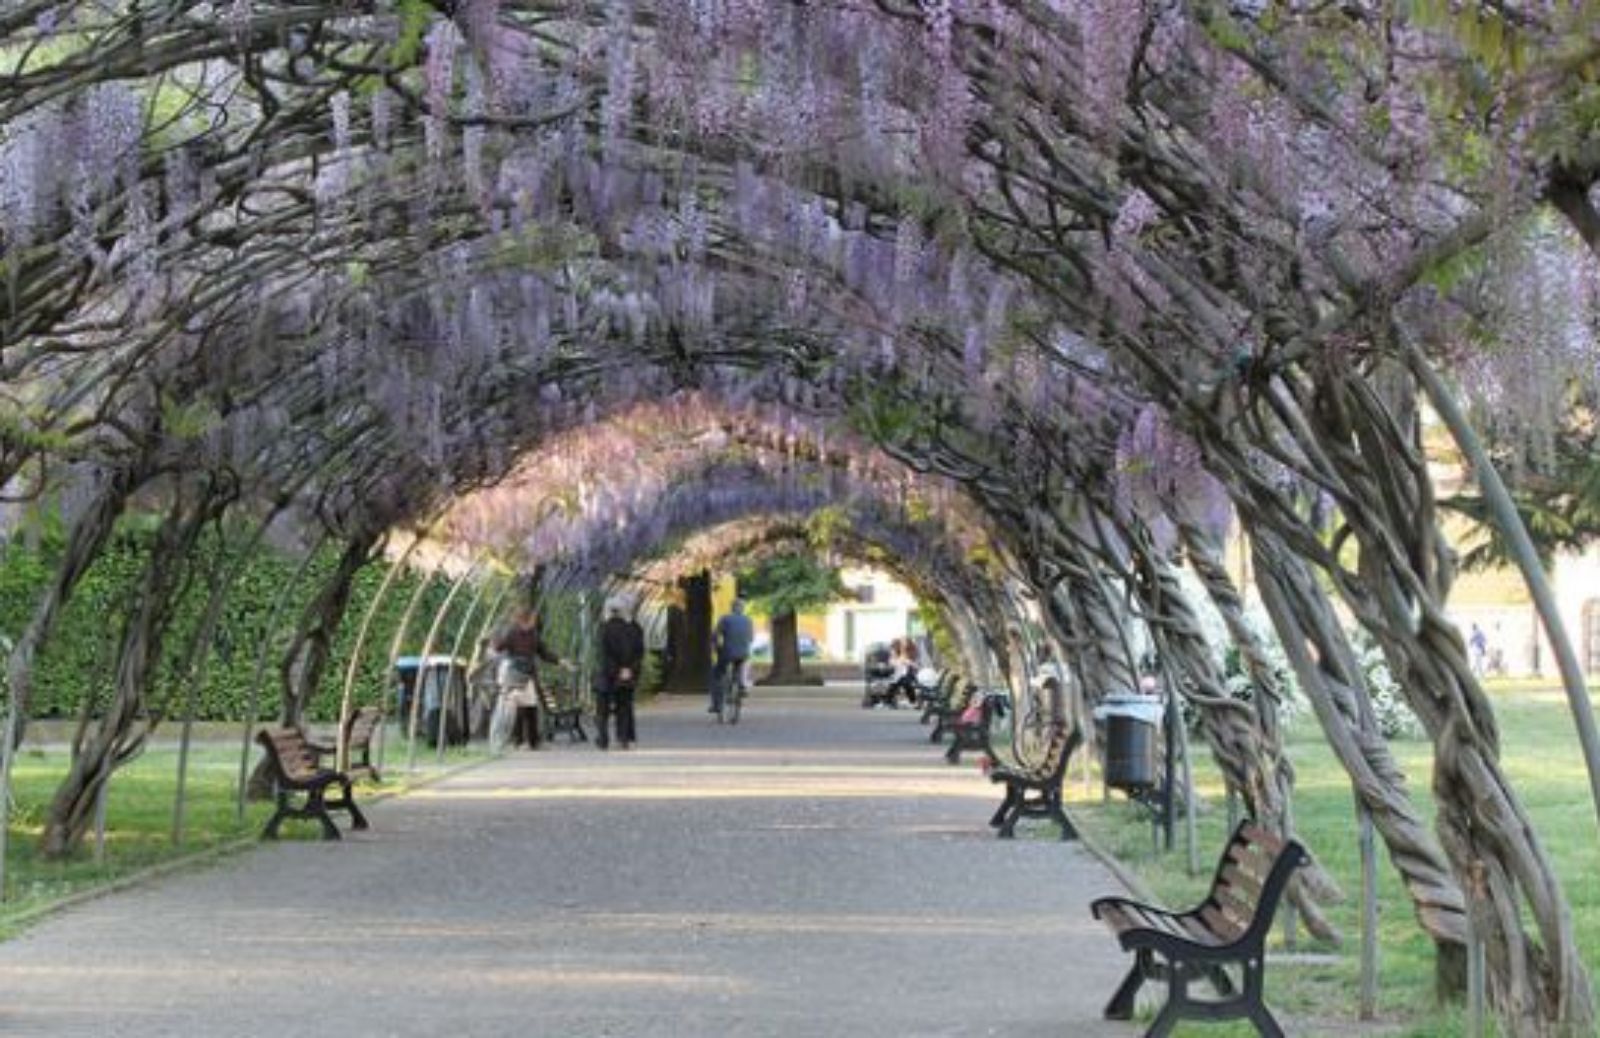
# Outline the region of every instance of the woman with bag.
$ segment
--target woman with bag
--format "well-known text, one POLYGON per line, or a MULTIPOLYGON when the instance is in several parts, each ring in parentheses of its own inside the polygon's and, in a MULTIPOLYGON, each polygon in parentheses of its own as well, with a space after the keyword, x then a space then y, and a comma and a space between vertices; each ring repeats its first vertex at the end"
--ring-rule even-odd
POLYGON ((510 737, 512 746, 526 745, 530 750, 537 749, 539 742, 538 704, 536 663, 539 659, 571 670, 571 664, 563 660, 545 644, 537 611, 531 607, 523 606, 514 613, 510 623, 495 637, 494 648, 502 654, 500 677, 501 696, 514 711, 510 737))

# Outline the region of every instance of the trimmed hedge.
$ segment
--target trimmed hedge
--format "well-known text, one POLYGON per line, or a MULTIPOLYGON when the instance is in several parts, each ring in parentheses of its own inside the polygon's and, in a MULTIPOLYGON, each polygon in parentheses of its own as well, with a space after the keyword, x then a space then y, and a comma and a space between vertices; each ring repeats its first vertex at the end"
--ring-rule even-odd
MULTIPOLYGON (((255 715, 261 721, 276 717, 281 699, 279 665, 297 617, 338 563, 338 545, 324 546, 307 562, 262 544, 234 576, 194 700, 197 720, 237 720, 245 717, 258 670, 262 670, 255 715), (273 624, 273 607, 286 586, 289 594, 273 624)), ((136 515, 124 518, 106 548, 84 576, 37 661, 29 714, 34 717, 71 717, 109 697, 116 648, 156 531, 156 518, 136 515)), ((163 646, 160 675, 149 706, 169 720, 180 720, 186 708, 187 682, 180 670, 207 605, 212 574, 233 572, 246 530, 208 530, 194 554, 193 572, 163 646)), ((0 633, 15 639, 26 624, 63 551, 65 537, 58 523, 34 523, 27 535, 0 544, 0 633)), ((398 625, 423 577, 407 570, 390 585, 371 626, 353 692, 354 703, 393 706, 392 677, 387 671, 388 655, 398 625)), ((388 562, 380 559, 358 574, 322 685, 308 707, 310 720, 326 722, 337 717, 347 666, 360 625, 387 572, 388 562)), ((432 652, 469 657, 496 590, 491 588, 473 611, 476 586, 459 591, 438 632, 432 652)), ((551 645, 566 658, 576 658, 579 650, 578 594, 564 590, 545 599, 543 613, 551 645)), ((447 578, 432 577, 411 619, 401 654, 418 654, 451 585, 447 578)), ((499 612, 508 612, 518 595, 514 591, 501 600, 499 612)))
MULTIPOLYGON (((243 719, 263 649, 267 652, 256 714, 263 720, 276 716, 280 700, 278 662, 286 648, 295 619, 336 563, 337 548, 320 549, 296 580, 301 561, 264 546, 243 566, 231 586, 196 701, 196 717, 205 720, 243 719), (271 625, 272 608, 282 588, 293 585, 276 625, 271 625)), ((153 522, 137 516, 126 519, 84 577, 39 658, 29 713, 36 717, 76 715, 88 703, 107 697, 116 648, 153 535, 153 522)), ((207 603, 210 576, 219 566, 230 569, 240 536, 235 530, 231 549, 215 531, 209 532, 196 553, 194 575, 176 610, 173 626, 163 646, 161 675, 149 706, 176 720, 185 709, 184 680, 178 672, 207 603)), ((60 530, 48 529, 0 546, 0 632, 14 638, 24 627, 63 550, 60 530)), ((388 651, 400 619, 421 577, 405 572, 391 586, 372 626, 353 694, 357 703, 389 703, 391 683, 386 671, 388 651)), ((387 563, 380 561, 359 573, 322 688, 309 706, 312 719, 325 722, 336 716, 349 657, 360 622, 383 579, 387 563)), ((416 652, 449 588, 447 580, 433 578, 412 620, 405 651, 416 652)), ((435 652, 449 652, 471 599, 471 589, 463 589, 441 629, 435 652)), ((482 612, 467 635, 476 633, 482 612)))

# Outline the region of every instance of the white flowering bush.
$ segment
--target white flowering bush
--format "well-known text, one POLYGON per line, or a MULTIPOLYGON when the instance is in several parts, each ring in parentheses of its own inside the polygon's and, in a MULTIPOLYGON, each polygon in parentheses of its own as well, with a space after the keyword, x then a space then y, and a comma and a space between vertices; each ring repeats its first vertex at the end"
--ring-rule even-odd
POLYGON ((1409 740, 1424 738, 1425 734, 1422 724, 1405 700, 1398 683, 1391 673, 1381 650, 1374 639, 1364 630, 1357 630, 1352 635, 1351 642, 1365 677, 1374 714, 1380 730, 1386 738, 1409 740))
MULTIPOLYGON (((1184 590, 1197 614, 1206 640, 1212 649, 1214 661, 1223 673, 1229 694, 1237 699, 1253 703, 1258 690, 1256 683, 1246 669, 1240 652, 1233 642, 1221 614, 1214 606, 1197 576, 1185 568, 1181 577, 1184 590)), ((1264 649, 1281 693, 1278 705, 1279 724, 1287 730, 1305 712, 1308 705, 1298 689, 1298 683, 1276 632, 1260 607, 1252 604, 1245 608, 1244 621, 1264 649)), ((1197 720, 1188 704, 1183 702, 1185 721, 1192 726, 1197 720)))

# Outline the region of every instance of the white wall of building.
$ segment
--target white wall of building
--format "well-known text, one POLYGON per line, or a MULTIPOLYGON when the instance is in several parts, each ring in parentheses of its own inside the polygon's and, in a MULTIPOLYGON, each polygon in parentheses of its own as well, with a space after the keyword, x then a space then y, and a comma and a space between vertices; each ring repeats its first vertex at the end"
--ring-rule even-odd
POLYGON ((848 567, 841 570, 842 582, 851 589, 869 588, 867 601, 848 601, 837 603, 828 609, 826 643, 833 658, 859 661, 868 645, 887 641, 910 634, 918 603, 911 591, 882 570, 848 567))

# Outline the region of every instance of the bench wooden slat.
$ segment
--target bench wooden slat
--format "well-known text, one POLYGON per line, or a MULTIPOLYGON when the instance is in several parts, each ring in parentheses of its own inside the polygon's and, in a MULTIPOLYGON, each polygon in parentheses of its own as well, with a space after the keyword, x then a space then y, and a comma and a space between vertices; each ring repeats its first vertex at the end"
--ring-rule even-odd
POLYGON ((1231 863, 1223 869, 1217 881, 1220 885, 1224 885, 1240 899, 1253 907, 1263 891, 1267 876, 1256 872, 1238 863, 1231 863))
POLYGON ((1124 899, 1101 899, 1093 904, 1094 914, 1109 926, 1125 949, 1136 952, 1136 962, 1104 1010, 1109 1019, 1130 1019, 1136 992, 1146 979, 1166 979, 1170 988, 1168 1002, 1149 1033, 1165 1035, 1177 1019, 1225 1019, 1247 1016, 1261 1035, 1282 1036, 1282 1032, 1261 997, 1265 939, 1277 907, 1295 870, 1307 859, 1303 847, 1247 820, 1236 829, 1219 861, 1210 891, 1197 909, 1182 914, 1124 899), (1217 987, 1222 1000, 1198 1002, 1188 998, 1187 985, 1196 978, 1209 978, 1217 987), (1221 966, 1233 965, 1244 973, 1241 989, 1221 966))

